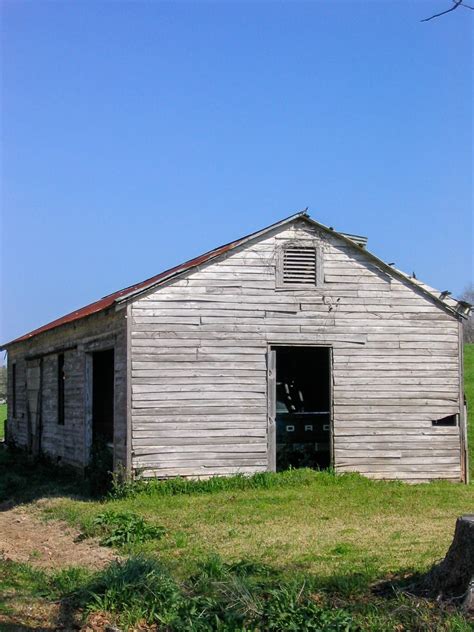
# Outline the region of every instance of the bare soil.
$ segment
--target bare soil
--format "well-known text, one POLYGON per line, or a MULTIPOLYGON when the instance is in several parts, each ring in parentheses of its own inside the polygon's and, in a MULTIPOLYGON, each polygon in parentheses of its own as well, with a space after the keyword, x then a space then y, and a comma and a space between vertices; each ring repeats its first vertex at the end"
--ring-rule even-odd
POLYGON ((47 569, 60 569, 69 566, 80 566, 92 569, 100 569, 118 557, 112 550, 99 545, 96 539, 81 539, 79 531, 60 521, 45 521, 41 519, 38 505, 33 504, 25 506, 20 506, 0 512, 0 557, 17 562, 27 562, 34 566, 47 569))
POLYGON ((32 602, 26 603, 20 600, 16 599, 13 593, 4 596, 4 599, 12 613, 7 615, 0 614, 0 629, 3 632, 28 632, 32 630, 39 632, 53 632, 79 630, 81 626, 79 621, 76 621, 73 615, 69 616, 63 616, 60 610, 60 605, 56 604, 52 604, 40 599, 36 599, 32 602))

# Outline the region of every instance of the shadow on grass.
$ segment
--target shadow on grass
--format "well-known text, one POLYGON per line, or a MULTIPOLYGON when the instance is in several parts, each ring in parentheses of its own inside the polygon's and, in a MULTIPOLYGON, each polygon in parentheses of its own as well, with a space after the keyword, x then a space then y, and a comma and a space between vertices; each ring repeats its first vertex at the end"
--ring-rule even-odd
POLYGON ((0 511, 5 511, 19 505, 27 503, 43 498, 50 498, 62 496, 67 496, 84 498, 89 497, 88 482, 73 469, 62 466, 56 465, 44 459, 34 459, 28 456, 25 452, 13 449, 3 444, 0 447, 0 511))
POLYGON ((471 630, 470 623, 458 609, 438 606, 433 600, 415 598, 402 591, 414 576, 407 572, 396 577, 384 578, 374 587, 374 572, 338 574, 327 577, 305 574, 289 579, 279 569, 249 560, 226 563, 217 554, 196 563, 194 572, 186 578, 177 579, 157 558, 139 556, 111 563, 101 571, 93 572, 78 568, 71 568, 49 573, 25 565, 7 561, 2 564, 3 578, 0 583, 4 593, 2 608, 4 612, 10 598, 33 604, 54 605, 49 611, 45 606, 45 620, 38 616, 34 627, 26 616, 24 626, 20 624, 21 614, 0 628, 7 630, 52 629, 76 629, 89 613, 99 613, 124 630, 133 629, 139 621, 146 621, 170 632, 234 631, 253 630, 295 631, 356 632, 363 630, 392 631, 396 629, 418 632, 429 630, 462 632, 471 630))
POLYGON ((136 557, 113 563, 92 577, 64 600, 63 618, 70 614, 72 604, 81 611, 96 610, 109 613, 122 629, 132 628, 140 620, 155 623, 172 632, 197 632, 203 630, 258 630, 293 631, 357 632, 366 629, 385 631, 399 628, 413 631, 430 630, 470 630, 469 623, 456 608, 438 607, 433 600, 415 598, 402 590, 415 576, 407 572, 386 581, 387 590, 382 594, 373 590, 373 572, 338 574, 328 577, 313 575, 300 576, 293 579, 284 578, 279 570, 267 565, 248 560, 226 563, 216 554, 197 564, 195 573, 186 579, 179 581, 155 558, 136 557))

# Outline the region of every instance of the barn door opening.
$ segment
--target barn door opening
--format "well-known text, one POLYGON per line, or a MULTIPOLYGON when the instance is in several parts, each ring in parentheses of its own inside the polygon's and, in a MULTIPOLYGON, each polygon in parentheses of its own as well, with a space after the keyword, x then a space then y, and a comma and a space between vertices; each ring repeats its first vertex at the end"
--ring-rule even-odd
POLYGON ((95 444, 99 443, 107 445, 113 451, 114 427, 114 349, 92 352, 92 442, 95 444))
POLYGON ((272 348, 273 359, 274 387, 273 391, 274 405, 269 407, 274 409, 274 439, 275 445, 274 466, 277 471, 295 467, 308 467, 316 469, 325 469, 331 466, 331 373, 330 364, 331 352, 329 347, 282 347, 272 348))

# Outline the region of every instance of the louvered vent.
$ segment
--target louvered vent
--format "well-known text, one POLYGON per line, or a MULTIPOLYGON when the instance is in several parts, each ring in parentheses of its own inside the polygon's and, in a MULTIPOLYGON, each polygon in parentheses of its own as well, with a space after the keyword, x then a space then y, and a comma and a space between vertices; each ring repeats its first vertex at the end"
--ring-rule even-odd
POLYGON ((283 284, 305 284, 316 285, 316 252, 315 248, 309 247, 288 247, 284 249, 283 258, 283 284))

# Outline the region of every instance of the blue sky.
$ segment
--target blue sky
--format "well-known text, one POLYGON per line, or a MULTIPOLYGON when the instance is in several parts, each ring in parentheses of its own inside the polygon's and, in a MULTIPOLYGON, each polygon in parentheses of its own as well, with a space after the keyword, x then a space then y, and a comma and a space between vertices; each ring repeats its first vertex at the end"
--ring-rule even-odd
POLYGON ((437 20, 420 24, 420 19, 448 5, 450 1, 296 2, 26 2, 9 0, 2 3, 2 317, 0 340, 8 340, 71 310, 211 248, 269 224, 308 206, 312 217, 339 230, 368 235, 370 250, 439 289, 458 293, 472 280, 472 14, 462 8, 437 20))

